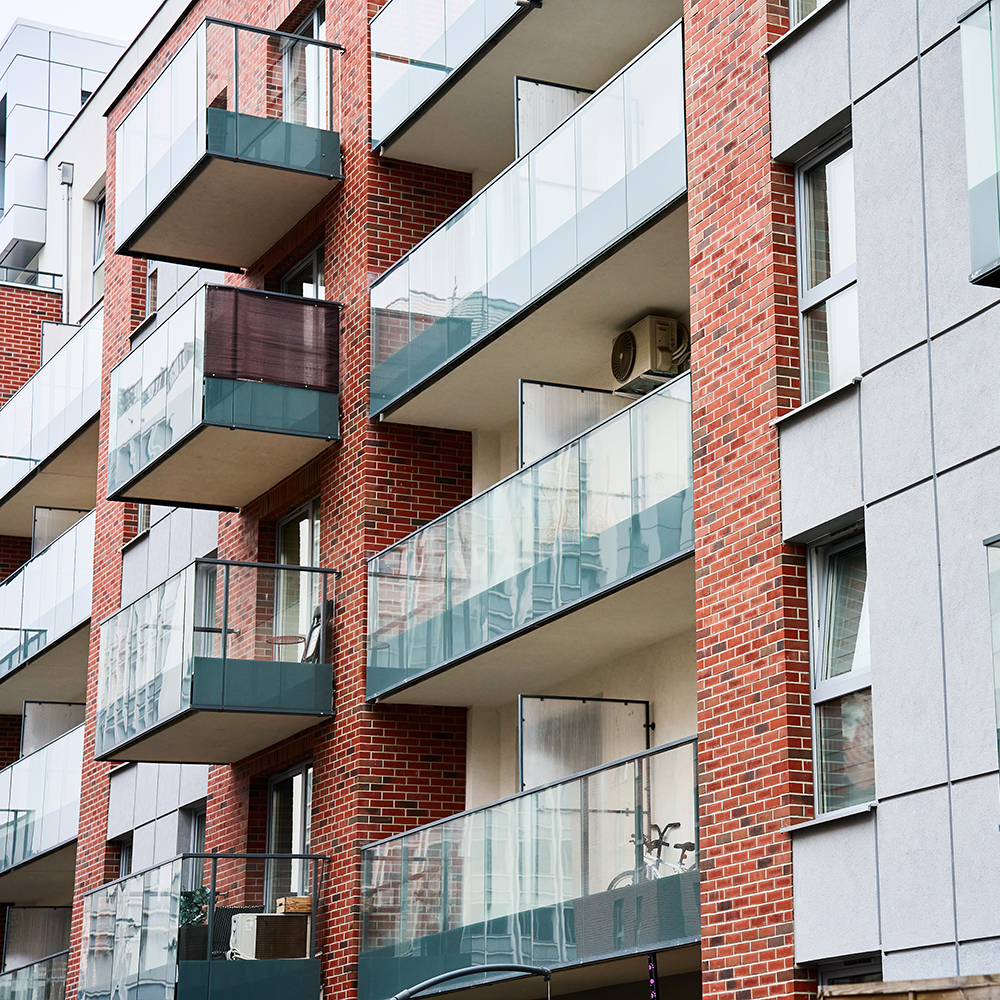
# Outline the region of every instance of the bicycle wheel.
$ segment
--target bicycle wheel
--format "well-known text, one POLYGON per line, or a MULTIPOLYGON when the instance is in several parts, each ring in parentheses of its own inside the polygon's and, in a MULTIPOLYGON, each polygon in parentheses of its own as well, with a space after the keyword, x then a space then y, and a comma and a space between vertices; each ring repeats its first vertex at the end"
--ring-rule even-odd
POLYGON ((611 891, 620 887, 634 884, 636 873, 634 870, 627 870, 620 873, 613 878, 609 884, 607 891, 611 891))

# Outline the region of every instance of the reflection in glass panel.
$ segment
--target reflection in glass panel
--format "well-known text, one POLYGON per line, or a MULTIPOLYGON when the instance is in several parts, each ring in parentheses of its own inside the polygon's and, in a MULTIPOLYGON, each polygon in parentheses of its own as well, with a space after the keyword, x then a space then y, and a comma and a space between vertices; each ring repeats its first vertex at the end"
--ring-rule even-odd
POLYGON ((844 385, 860 374, 860 345, 858 331, 857 285, 854 284, 804 315, 805 380, 803 388, 803 403, 830 390, 844 385))
POLYGON ((875 792, 874 755, 870 688, 831 701, 822 703, 816 707, 818 738, 817 754, 820 808, 823 813, 873 800, 875 792))
POLYGON ((805 178, 806 206, 806 288, 811 288, 855 263, 855 230, 853 149, 849 149, 809 172, 805 178))
POLYGON ((866 586, 866 552, 864 544, 832 555, 827 564, 827 593, 824 646, 821 679, 825 680, 851 672, 870 670, 871 664, 866 586))

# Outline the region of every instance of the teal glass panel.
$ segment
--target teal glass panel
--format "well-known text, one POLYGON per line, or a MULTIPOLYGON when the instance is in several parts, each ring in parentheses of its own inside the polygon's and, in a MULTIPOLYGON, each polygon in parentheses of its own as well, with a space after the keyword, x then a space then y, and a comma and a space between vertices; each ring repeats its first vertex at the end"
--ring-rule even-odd
MULTIPOLYGON (((555 968, 692 943, 700 938, 697 814, 696 744, 692 742, 656 751, 383 841, 363 850, 363 895, 359 990, 360 1000, 380 1000, 430 977, 468 966, 483 966, 486 979, 491 964, 523 963, 555 968)), ((456 979, 439 987, 443 992, 473 981, 456 979)))
MULTIPOLYGON (((679 24, 660 38, 623 71, 592 96, 544 140, 508 168, 380 278, 371 288, 372 327, 371 414, 380 414, 487 335, 493 334, 555 285, 570 278, 599 253, 680 197, 686 189, 682 32, 679 24)), ((372 22, 373 43, 384 26, 386 39, 401 40, 401 0, 392 0, 372 22)), ((461 17, 474 16, 471 5, 461 17)))
POLYGON ((0 862, 0 871, 14 867, 75 839, 78 833, 84 734, 82 725, 17 761, 0 773, 0 842, 3 852, 0 862))
POLYGON ((69 952, 64 952, 0 975, 0 996, 6 1000, 64 1000, 65 996, 69 952))
POLYGON ((369 564, 369 614, 368 697, 383 695, 487 644, 513 634, 608 587, 649 570, 693 549, 693 523, 690 377, 681 376, 578 437, 576 441, 526 467, 375 557, 369 564))
POLYGON ((98 413, 100 405, 101 356, 103 343, 103 308, 100 308, 36 372, 0 409, 0 452, 0 498, 13 491, 24 477, 47 459, 98 413))
POLYGON ((451 74, 475 54, 489 37, 518 12, 518 8, 501 0, 389 0, 371 22, 372 127, 373 146, 383 141, 419 107, 438 90, 451 74))
POLYGON ((330 641, 332 586, 327 571, 195 562, 102 624, 98 682, 96 752, 99 757, 162 726, 189 709, 232 710, 329 716, 332 710, 332 665, 322 662, 330 641))
POLYGON ((95 516, 93 512, 84 517, 0 584, 0 678, 16 668, 80 626, 90 617, 92 587, 95 516))
POLYGON ((1000 110, 997 99, 997 70, 1000 63, 1000 38, 994 37, 992 26, 994 6, 990 3, 979 8, 962 22, 961 37, 963 72, 967 171, 968 176, 971 257, 973 277, 992 270, 1000 263, 1000 178, 998 174, 998 117, 1000 110))

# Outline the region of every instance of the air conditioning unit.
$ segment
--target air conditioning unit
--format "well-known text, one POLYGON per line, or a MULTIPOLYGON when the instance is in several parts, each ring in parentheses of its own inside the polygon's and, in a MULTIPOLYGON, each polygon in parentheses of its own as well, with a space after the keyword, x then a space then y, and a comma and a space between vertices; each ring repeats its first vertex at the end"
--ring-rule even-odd
POLYGON ((279 959, 308 957, 309 925, 310 916, 306 914, 235 914, 232 919, 230 942, 231 957, 250 959, 279 959))
POLYGON ((619 393, 640 396, 651 391, 680 373, 688 357, 688 332, 674 319, 668 317, 648 315, 615 338, 611 354, 611 372, 619 393))

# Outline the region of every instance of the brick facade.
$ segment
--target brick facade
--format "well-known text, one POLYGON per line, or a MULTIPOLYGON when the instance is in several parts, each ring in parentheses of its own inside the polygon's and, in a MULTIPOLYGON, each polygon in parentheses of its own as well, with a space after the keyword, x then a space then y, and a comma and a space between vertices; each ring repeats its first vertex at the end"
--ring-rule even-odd
POLYGON ((0 283, 0 406, 36 372, 41 363, 41 335, 43 322, 62 322, 62 297, 60 293, 0 283))
POLYGON ((766 48, 788 28, 786 5, 760 0, 744 4, 713 0, 685 4, 691 281, 699 746, 703 994, 735 999, 806 997, 814 987, 806 972, 794 967, 790 838, 780 828, 812 812, 805 554, 781 540, 778 436, 770 422, 797 404, 799 396, 793 189, 791 172, 771 161, 766 48))

